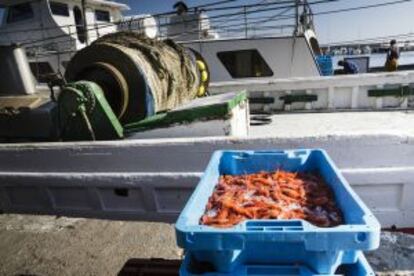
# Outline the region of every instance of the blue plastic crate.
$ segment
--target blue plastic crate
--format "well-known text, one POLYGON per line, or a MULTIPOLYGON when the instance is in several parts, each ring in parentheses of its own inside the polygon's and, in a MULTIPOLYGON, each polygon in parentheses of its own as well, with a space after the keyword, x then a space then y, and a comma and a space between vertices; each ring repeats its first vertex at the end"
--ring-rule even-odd
POLYGON ((325 274, 333 273, 340 264, 355 263, 357 259, 358 251, 373 250, 379 247, 380 225, 374 216, 352 189, 324 150, 282 150, 280 151, 218 151, 214 153, 206 170, 200 182, 184 208, 176 224, 177 244, 195 257, 198 261, 209 262, 218 272, 230 272, 241 265, 247 263, 264 264, 285 263, 289 264, 296 263, 304 264, 318 273, 325 274), (236 175, 254 173, 261 171, 273 171, 279 168, 287 171, 318 172, 332 189, 335 195, 336 202, 343 213, 345 224, 330 228, 320 228, 302 220, 247 220, 231 228, 221 229, 199 224, 199 219, 203 215, 208 199, 213 192, 220 176, 224 174, 236 175))
POLYGON ((361 253, 359 253, 358 260, 355 264, 352 264, 344 265, 338 268, 336 272, 338 275, 353 276, 375 276, 375 273, 373 269, 372 269, 364 255, 361 253))
MULTIPOLYGON (((333 276, 337 275, 356 276, 376 276, 363 254, 359 252, 357 262, 353 264, 342 265, 334 274, 317 274, 305 266, 293 265, 243 265, 235 269, 231 274, 241 276, 314 276, 333 276)), ((194 266, 191 255, 186 255, 186 256, 180 268, 180 276, 227 276, 230 274, 217 272, 205 272, 200 265, 194 266)))
POLYGON ((316 56, 316 60, 318 64, 321 71, 321 74, 324 76, 330 76, 334 74, 334 68, 331 56, 323 55, 320 56, 316 56))

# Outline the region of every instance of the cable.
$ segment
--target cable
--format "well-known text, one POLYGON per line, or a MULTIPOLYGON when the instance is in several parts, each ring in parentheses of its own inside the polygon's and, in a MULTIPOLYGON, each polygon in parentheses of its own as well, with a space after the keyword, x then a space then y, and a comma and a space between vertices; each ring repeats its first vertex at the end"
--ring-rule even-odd
MULTIPOLYGON (((21 29, 10 31, 0 31, 0 34, 5 34, 22 33, 38 31, 51 30, 60 30, 68 28, 75 28, 76 26, 76 24, 68 24, 66 25, 59 25, 51 27, 46 27, 40 28, 42 27, 36 28, 31 28, 21 29)), ((87 26, 91 27, 102 26, 113 26, 113 24, 112 23, 108 23, 100 22, 101 23, 88 24, 87 26)))
MULTIPOLYGON (((291 7, 288 7, 288 8, 277 14, 266 18, 261 18, 260 20, 256 21, 249 21, 250 25, 254 24, 263 25, 261 24, 277 21, 281 21, 285 19, 290 19, 295 15, 291 15, 287 17, 282 18, 278 18, 276 17, 280 17, 285 13, 290 10, 291 10, 291 7)), ((241 23, 235 23, 237 24, 223 25, 219 26, 221 27, 216 28, 214 27, 210 29, 217 30, 217 29, 222 30, 228 32, 228 31, 249 29, 250 30, 257 30, 257 27, 253 27, 241 28, 227 30, 226 28, 231 27, 239 27, 241 23)), ((291 27, 293 25, 280 25, 276 26, 270 26, 273 28, 277 28, 282 29, 287 27, 291 27)), ((233 21, 241 21, 245 19, 243 18, 237 18, 232 20, 233 21)), ((264 30, 268 29, 270 27, 265 27, 264 30)), ((267 0, 263 0, 265 1, 261 1, 261 4, 262 3, 267 0)), ((251 19, 249 20, 254 19, 256 18, 250 18, 251 19)), ((214 23, 215 23, 219 21, 214 21, 214 23)), ((262 30, 261 28, 258 30, 262 30)), ((177 36, 180 34, 176 34, 177 36)), ((226 22, 227 20, 223 21, 226 22)))
MULTIPOLYGON (((290 25, 284 24, 286 25, 282 25, 262 26, 258 28, 254 26, 252 27, 248 27, 249 30, 262 31, 274 29, 278 28, 279 29, 290 28, 294 26, 295 25, 290 25)), ((185 31, 187 32, 182 32, 171 34, 168 35, 168 38, 174 39, 174 38, 182 36, 184 34, 194 34, 199 33, 199 28, 195 28, 193 29, 185 31)), ((42 57, 56 55, 77 52, 74 50, 66 50, 62 53, 63 52, 52 52, 39 54, 37 55, 42 57)), ((240 31, 244 30, 244 27, 240 27, 240 24, 234 24, 232 25, 227 25, 226 28, 233 27, 239 27, 237 28, 227 29, 227 31, 240 31)), ((54 41, 55 44, 62 44, 70 42, 67 38, 68 37, 61 37, 65 39, 64 41, 54 41)), ((257 21, 258 22, 268 21, 265 23, 270 23, 275 22, 281 20, 268 20, 262 18, 261 20, 257 21)), ((222 27, 213 27, 212 30, 218 30, 222 29, 222 27)), ((254 24, 255 26, 255 22, 251 22, 253 26, 254 24)))
MULTIPOLYGON (((61 37, 65 37, 68 35, 64 34, 66 35, 61 35, 53 37, 50 37, 46 39, 42 40, 36 40, 29 42, 24 42, 20 44, 24 45, 28 45, 46 41, 49 40, 53 40, 61 37)), ((247 14, 251 14, 253 13, 270 11, 274 10, 278 10, 287 7, 275 7, 277 8, 265 9, 261 9, 253 11, 248 11, 247 14)), ((106 26, 100 27, 98 27, 98 29, 102 29, 112 27, 115 25, 121 24, 127 21, 119 21, 117 22, 113 22, 113 24, 102 24, 106 26)), ((240 13, 227 14, 223 14, 212 17, 210 17, 210 19, 221 18, 230 16, 244 14, 239 12, 240 13)), ((292 2, 292 0, 282 2, 274 3, 270 3, 262 4, 261 6, 279 5, 282 3, 292 2)), ((158 26, 159 28, 174 25, 180 24, 180 22, 174 22, 176 23, 172 23, 162 24, 158 26)), ((316 4, 335 1, 340 1, 338 0, 321 0, 313 3, 311 4, 316 4)), ((185 21, 188 23, 198 21, 198 19, 194 19, 194 20, 185 21)), ((147 17, 142 17, 137 19, 131 20, 132 21, 141 20, 147 17)), ((87 29, 86 31, 96 30, 96 26, 92 25, 95 28, 91 29, 87 29)), ((157 14, 154 16, 169 14, 171 13, 162 13, 161 14, 157 14)), ((291 6, 288 7, 292 8, 290 7, 295 7, 295 5, 291 6)), ((239 9, 242 6, 238 6, 239 9)), ((255 5, 249 5, 252 6, 257 6, 255 5)), ((233 8, 235 7, 230 7, 233 8)))
MULTIPOLYGON (((233 10, 236 9, 245 8, 249 9, 250 8, 261 7, 265 7, 277 5, 281 5, 288 4, 293 5, 294 8, 296 4, 296 1, 294 0, 284 0, 282 1, 274 2, 268 3, 270 2, 263 3, 266 1, 262 1, 261 3, 250 4, 246 5, 241 5, 224 7, 208 9, 205 9, 206 12, 213 11, 233 10)), ((304 4, 300 4, 298 5, 302 5, 304 4)), ((331 0, 334 1, 336 0, 331 0)))
POLYGON ((328 46, 339 46, 347 44, 355 44, 359 42, 361 42, 359 44, 369 43, 367 42, 373 43, 377 42, 378 43, 391 39, 396 39, 400 38, 401 39, 414 37, 414 33, 402 33, 404 34, 400 34, 384 36, 369 38, 355 40, 341 41, 325 44, 328 46))
MULTIPOLYGON (((413 0, 398 0, 400 1, 395 1, 382 3, 370 5, 356 7, 352 8, 348 8, 335 10, 328 11, 315 13, 312 15, 324 15, 340 13, 358 10, 363 10, 372 8, 376 8, 380 7, 393 5, 400 4, 408 2, 410 2, 413 0)), ((286 17, 281 18, 282 20, 285 19, 290 19, 295 17, 295 15, 291 15, 286 17)), ((266 20, 263 20, 263 22, 266 22, 266 20)), ((258 23, 260 22, 255 22, 258 23)))
MULTIPOLYGON (((246 27, 240 27, 240 23, 234 23, 236 24, 225 25, 221 25, 218 27, 212 27, 209 29, 214 30, 221 30, 225 31, 238 30, 242 30, 246 27), (240 28, 228 30, 225 28, 229 28, 230 27, 238 27, 240 28)), ((278 18, 272 18, 275 16, 270 16, 272 17, 262 18, 257 21, 251 21, 250 20, 249 25, 253 25, 257 24, 261 25, 265 23, 271 23, 277 21, 283 21, 278 18)), ((200 32, 199 28, 195 28, 191 30, 187 30, 186 32, 181 32, 173 34, 166 35, 165 37, 174 38, 174 37, 178 37, 184 34, 195 34, 200 32)), ((279 26, 271 26, 274 28, 284 28, 288 25, 281 25, 279 26)), ((257 30, 257 27, 247 27, 247 29, 253 30, 257 30)))
MULTIPOLYGON (((269 17, 264 19, 263 18, 257 21, 249 21, 250 25, 254 25, 254 27, 246 27, 249 29, 257 29, 256 25, 266 27, 262 25, 265 23, 272 23, 280 20, 275 18, 269 17)), ((226 30, 226 28, 231 27, 237 27, 241 25, 239 24, 234 24, 232 25, 221 26, 216 29, 222 29, 226 30)), ((293 26, 295 25, 290 25, 284 24, 286 25, 281 25, 273 26, 271 27, 278 28, 276 27, 284 28, 287 26, 293 26)), ((240 27, 243 28, 245 27, 240 27)), ((260 31, 260 26, 259 29, 260 31)), ((215 29, 217 28, 212 28, 215 29)))
MULTIPOLYGON (((288 8, 292 8, 296 7, 296 4, 293 5, 269 8, 259 9, 251 11, 246 11, 246 14, 253 14, 257 13, 273 11, 278 10, 282 10, 288 8)), ((244 14, 244 12, 236 12, 238 13, 222 14, 210 17, 209 16, 210 21, 211 19, 227 17, 227 16, 240 15, 244 14)), ((339 1, 341 0, 319 0, 308 4, 313 5, 314 5, 333 2, 339 1)), ((280 2, 276 3, 269 3, 263 4, 260 6, 266 6, 281 5, 279 4, 283 2, 280 2)), ((258 6, 256 5, 248 5, 244 6, 239 6, 239 8, 242 7, 242 8, 247 7, 258 6)), ((298 5, 304 6, 305 4, 302 3, 298 5)), ((292 2, 292 0, 291 0, 287 2, 292 2)), ((409 0, 404 0, 407 1, 411 1, 409 0)), ((175 24, 171 24, 169 25, 173 25, 175 24)), ((197 20, 192 20, 195 21, 197 20)))
POLYGON ((364 10, 366 9, 375 8, 393 5, 402 4, 407 2, 411 2, 413 0, 398 0, 400 1, 395 1, 382 3, 369 5, 356 7, 352 8, 347 8, 329 11, 314 13, 314 15, 320 15, 333 14, 345 12, 354 11, 364 10))
POLYGON ((197 6, 197 9, 213 6, 225 4, 231 2, 235 2, 239 0, 225 0, 223 1, 219 1, 207 4, 197 6))
MULTIPOLYGON (((412 1, 413 0, 402 0, 396 1, 383 3, 344 9, 315 13, 315 15, 323 15, 343 12, 366 9, 391 5, 399 4, 412 1)), ((209 9, 205 11, 212 11, 233 9, 247 7, 267 6, 278 5, 286 3, 292 3, 292 0, 282 1, 275 3, 261 3, 249 5, 241 6, 235 6, 209 9)), ((70 24, 57 27, 41 28, 37 28, 21 30, 9 31, 0 31, 0 34, 22 32, 34 31, 39 30, 46 30, 59 28, 60 29, 70 27, 76 27, 76 24, 70 24)), ((130 20, 126 21, 122 20, 121 21, 109 23, 97 23, 87 25, 98 29, 108 27, 112 27, 114 23, 116 25, 132 21, 130 20)), ((133 19, 133 21, 143 20, 142 19, 160 16, 165 15, 170 15, 175 13, 173 12, 165 12, 163 13, 159 13, 151 16, 147 16, 141 17, 137 19, 133 19)), ((227 16, 238 15, 242 15, 243 11, 235 14, 225 14, 209 18, 212 19, 227 16)), ((340 1, 338 0, 326 0, 310 3, 308 4, 311 5, 316 4, 324 2, 329 2, 340 1)), ((259 9, 261 10, 249 11, 251 13, 276 10, 274 9, 265 9, 267 10, 259 9)), ((158 27, 170 26, 175 24, 167 23, 158 27)), ((191 9, 197 9, 206 5, 201 5, 199 6, 191 7, 191 9)), ((296 6, 294 5, 286 7, 280 7, 276 9, 285 8, 292 8, 296 6)), ((228 0, 226 1, 222 1, 220 2, 236 1, 238 0, 228 0)), ((39 0, 35 0, 31 2, 36 2, 39 0)))
MULTIPOLYGON (((233 21, 244 20, 244 17, 240 16, 235 17, 237 18, 232 17, 230 18, 226 18, 229 20, 231 19, 233 21)), ((265 3, 269 4, 268 3, 267 1, 269 0, 263 0, 257 4, 256 3, 256 7, 257 5, 261 5, 261 4, 265 3)), ((243 14, 244 16, 244 13, 243 14)))
MULTIPOLYGON (((281 12, 273 16, 272 16, 265 18, 261 18, 260 20, 256 21, 249 21, 249 24, 260 25, 264 25, 262 24, 267 23, 276 21, 280 21, 284 20, 280 18, 283 14, 290 10, 291 10, 291 8, 287 8, 281 12)), ((238 25, 232 25, 228 26, 222 26, 222 28, 225 27, 223 28, 229 27, 236 26, 238 25)), ((290 19, 290 16, 289 18, 286 19, 290 19)))
MULTIPOLYGON (((285 24, 287 25, 282 25, 262 26, 258 28, 254 26, 252 27, 248 27, 249 31, 250 30, 260 31, 273 30, 277 28, 280 29, 293 28, 294 26, 295 25, 291 25, 285 24)), ((194 28, 196 29, 189 30, 185 32, 181 32, 168 35, 168 38, 173 39, 178 38, 184 34, 195 34, 199 33, 199 28, 194 28)), ((74 50, 67 50, 63 52, 51 52, 47 53, 37 54, 37 56, 42 57, 56 55, 77 52, 74 50)), ((235 32, 240 31, 240 32, 244 30, 244 27, 240 27, 240 24, 235 24, 233 25, 228 25, 227 28, 232 27, 237 27, 239 28, 234 28, 226 29, 226 31, 228 31, 235 32)), ((213 27, 212 30, 219 30, 223 28, 217 27, 213 27)), ((66 42, 68 41, 63 41, 59 42, 55 42, 58 44, 68 43, 66 42)), ((266 23, 270 23, 273 21, 270 21, 266 23)))
MULTIPOLYGON (((364 9, 373 8, 391 5, 399 4, 407 2, 409 2, 412 0, 399 0, 401 1, 396 1, 377 4, 357 7, 344 9, 334 10, 323 12, 316 13, 316 15, 322 15, 338 13, 364 9)), ((290 15, 282 18, 275 18, 275 20, 271 20, 270 18, 263 19, 259 21, 256 21, 250 23, 252 24, 257 24, 269 22, 279 21, 287 19, 294 17, 294 15, 290 15)), ((239 26, 239 24, 235 25, 229 25, 223 27, 228 27, 239 26)), ((392 37, 396 37, 400 36, 405 35, 407 34, 400 34, 402 35, 397 35, 392 37)), ((195 32, 197 31, 198 32, 200 30, 194 30, 195 32)), ((281 27, 285 27, 283 24, 281 27)), ((232 29, 235 30, 240 30, 238 29, 232 29)), ((192 32, 186 32, 189 33, 194 33, 192 32)), ((316 4, 314 3, 309 3, 312 4, 316 4)), ((174 35, 178 35, 180 34, 176 34, 174 35)), ((113 27, 112 24, 111 27, 113 27)), ((332 1, 327 1, 330 2, 332 1)))
MULTIPOLYGON (((177 33, 178 34, 169 34, 168 37, 170 38, 174 38, 183 34, 192 34, 199 33, 199 28, 195 28, 195 29, 189 31, 177 33)), ((260 23, 271 22, 276 21, 280 21, 284 19, 288 19, 292 17, 291 16, 287 16, 289 17, 286 17, 275 20, 262 19, 258 21, 250 22, 251 24, 260 23)), ((63 43, 71 41, 69 40, 68 39, 66 35, 61 37, 55 38, 57 39, 62 38, 67 39, 64 41, 59 43, 63 43)), ((241 25, 239 24, 236 24, 232 25, 226 25, 226 27, 237 27, 241 25)), ((238 28, 236 29, 232 29, 226 31, 240 30, 242 29, 238 28)), ((287 27, 287 25, 284 25, 279 28, 283 28, 282 29, 287 27)), ((249 29, 253 29, 257 31, 257 28, 247 28, 249 29)), ((269 27, 265 27, 264 30, 270 29, 269 28, 269 27)), ((279 26, 272 26, 272 28, 276 28, 279 26)), ((257 11, 251 11, 251 13, 255 13, 257 11)), ((331 0, 327 2, 331 2, 333 0, 331 0)), ((108 27, 113 27, 113 25, 112 25, 108 27)), ((160 37, 165 37, 161 35, 160 37)), ((56 40, 53 41, 56 43, 56 40)), ((324 2, 326 1, 321 1, 324 2)), ((214 29, 216 28, 211 28, 214 29)))
MULTIPOLYGON (((252 11, 247 11, 246 14, 251 14, 255 13, 272 11, 277 10, 285 9, 289 7, 294 7, 297 5, 292 5, 290 6, 275 7, 271 8, 263 9, 252 11)), ((21 45, 30 45, 50 40, 54 40, 61 37, 65 37, 68 35, 58 35, 60 36, 49 37, 43 40, 37 40, 33 41, 30 43, 21 43, 21 45)), ((221 18, 236 15, 243 14, 239 12, 238 13, 226 14, 222 14, 211 17, 210 18, 210 19, 221 18)), ((340 1, 338 0, 319 0, 308 4, 313 5, 325 3, 329 2, 340 1)), ((166 26, 181 24, 181 22, 176 22, 167 24, 163 25, 160 25, 159 28, 166 26)), ((194 22, 198 22, 199 19, 196 19, 192 20, 186 21, 187 23, 194 22)), ((101 29, 109 27, 113 27, 112 25, 110 26, 106 26, 99 28, 101 29)), ((88 31, 93 30, 95 29, 88 29, 84 31, 88 31)), ((412 1, 410 0, 403 0, 406 1, 412 1)), ((269 3, 265 5, 269 6, 269 3)), ((113 23, 115 24, 119 24, 119 22, 117 23, 113 23)), ((280 3, 279 1, 278 6, 280 3)), ((271 4, 274 5, 275 3, 271 4)), ((300 4, 303 5, 305 4, 300 4)))
MULTIPOLYGON (((260 27, 260 30, 266 30, 270 29, 271 30, 277 28, 283 29, 284 28, 293 28, 296 26, 292 24, 288 24, 286 25, 268 26, 264 26, 260 27)), ((242 27, 237 28, 230 29, 227 31, 242 31, 246 28, 242 27)), ((248 27, 247 29, 251 30, 255 30, 255 27, 248 27)))
MULTIPOLYGON (((360 10, 385 6, 399 4, 412 1, 410 0, 405 0, 403 1, 399 1, 387 2, 378 4, 362 6, 351 8, 334 10, 316 13, 316 15, 323 15, 339 13, 357 10, 360 10)), ((294 18, 294 15, 289 15, 273 19, 269 18, 262 19, 258 21, 249 22, 251 24, 258 24, 279 21, 294 18)), ((391 36, 372 38, 370 40, 372 41, 380 39, 384 39, 392 37, 412 36, 413 34, 401 34, 397 35, 391 36)), ((287 25, 280 25, 278 26, 267 26, 258 30, 264 31, 268 29, 280 27, 278 28, 290 27, 287 25)), ((62 43, 71 42, 72 39, 67 40, 67 35, 60 37, 66 39, 66 41, 58 42, 56 43, 62 43)), ((231 27, 236 27, 241 25, 239 24, 230 25, 224 26, 228 28, 231 27)), ((199 29, 190 31, 184 33, 194 33, 199 32, 199 29)), ((48 53, 41 56, 52 55, 56 55, 60 53, 48 53)), ((235 29, 229 29, 226 31, 237 31, 242 28, 237 28, 235 29)), ((71 52, 77 52, 75 51, 66 51, 66 53, 71 52)), ((115 25, 109 25, 108 23, 108 27, 112 27, 115 25)), ((255 29, 251 27, 250 27, 249 29, 255 29)), ((170 24, 164 24, 167 26, 170 24)), ((181 33, 175 35, 181 35, 181 33)), ((220 29, 218 28, 212 28, 215 29, 220 29)), ((330 0, 326 2, 331 2, 330 0)), ((342 42, 337 42, 338 44, 342 42)), ((253 14, 254 12, 250 12, 253 14)), ((222 28, 223 26, 219 26, 222 28)), ((311 3, 314 4, 316 3, 311 3)), ((363 40, 358 40, 361 41, 363 40)))
MULTIPOLYGON (((220 27, 213 27, 209 29, 214 30, 218 30, 231 31, 235 30, 240 31, 245 29, 244 27, 240 27, 240 23, 234 23, 236 24, 224 25, 220 25, 220 27), (230 28, 228 27, 238 27, 240 28, 226 30, 226 28, 230 28)), ((285 18, 280 19, 278 18, 272 18, 275 16, 270 16, 272 17, 264 18, 259 19, 261 20, 255 21, 250 21, 249 23, 250 25, 258 23, 269 23, 277 21, 281 21, 284 19, 290 19, 290 16, 285 18)), ((169 34, 164 37, 166 37, 174 39, 174 38, 182 36, 184 34, 196 34, 200 32, 199 28, 193 28, 195 29, 184 31, 186 32, 181 32, 173 34, 169 34)), ((280 25, 276 26, 270 26, 273 28, 278 28, 282 29, 287 27, 291 27, 293 25, 280 25)), ((255 27, 247 27, 247 29, 253 30, 257 30, 257 28, 255 27)), ((270 27, 268 26, 263 29, 266 30, 270 27)), ((162 38, 165 36, 159 36, 162 38)))
MULTIPOLYGON (((322 12, 316 13, 313 15, 323 15, 339 13, 352 11, 386 6, 399 4, 412 1, 413 0, 399 0, 401 1, 396 1, 377 4, 362 6, 351 8, 341 9, 322 12)), ((262 9, 253 11, 249 11, 246 13, 251 14, 259 12, 276 10, 290 8, 296 6, 286 6, 282 7, 276 7, 269 9, 262 9)), ((29 43, 24 43, 24 45, 29 45, 34 44, 39 42, 43 42, 46 40, 54 40, 61 37, 63 36, 55 36, 57 37, 50 37, 44 40, 40 41, 32 41, 29 43)), ((243 13, 238 12, 240 13, 224 14, 219 15, 209 18, 212 19, 226 17, 234 15, 239 15, 243 13)), ((313 5, 323 3, 338 1, 339 0, 323 0, 314 2, 308 4, 313 5)), ((277 20, 283 20, 285 19, 294 18, 294 16, 286 16, 277 20)), ((168 26, 175 25, 173 24, 164 24, 158 27, 168 26)), ((262 4, 267 6, 276 4, 275 3, 267 4, 262 4)), ((102 27, 100 28, 113 27, 113 25, 102 27)), ((93 29, 89 29, 86 31, 95 30, 93 29)), ((199 21, 197 19, 191 21, 199 21)), ((63 37, 68 37, 65 34, 63 37)), ((279 2, 278 5, 282 2, 279 2)), ((242 6, 238 6, 239 8, 242 6)), ((179 23, 174 24, 180 24, 179 23)))
MULTIPOLYGON (((21 32, 36 31, 49 30, 66 28, 71 27, 76 27, 76 24, 66 24, 68 25, 63 25, 51 27, 41 28, 31 28, 18 30, 8 31, 0 31, 0 34, 17 33, 21 32)), ((212 3, 201 5, 190 7, 189 10, 196 10, 205 7, 219 5, 231 2, 235 2, 239 0, 222 0, 224 1, 219 1, 212 3)), ((171 15, 177 13, 174 11, 169 11, 167 12, 163 12, 152 15, 145 16, 135 19, 138 20, 160 16, 164 16, 171 15)), ((116 24, 120 24, 124 22, 128 22, 130 20, 126 21, 121 20, 117 22, 104 23, 104 22, 89 24, 86 26, 107 25, 116 24)), ((33 0, 29 1, 24 2, 26 3, 31 3, 38 2, 41 0, 33 0)))

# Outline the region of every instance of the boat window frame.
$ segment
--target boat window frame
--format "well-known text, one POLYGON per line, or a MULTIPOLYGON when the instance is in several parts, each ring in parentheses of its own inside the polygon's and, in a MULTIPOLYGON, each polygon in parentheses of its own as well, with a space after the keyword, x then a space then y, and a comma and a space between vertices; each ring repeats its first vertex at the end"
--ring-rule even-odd
POLYGON ((11 24, 15 23, 29 20, 34 18, 35 14, 34 15, 34 10, 32 5, 31 2, 24 2, 22 3, 16 4, 8 7, 7 9, 6 22, 7 24, 11 24), (19 7, 24 7, 28 8, 26 11, 26 15, 24 16, 21 15, 17 17, 15 16, 17 15, 13 14, 13 9, 15 9, 19 7))
POLYGON ((97 21, 102 22, 106 22, 110 23, 111 21, 111 13, 109 11, 100 9, 96 9, 94 12, 96 22, 97 21), (104 21, 101 16, 101 19, 98 14, 100 14, 100 16, 104 15, 104 21))
POLYGON ((68 4, 54 1, 50 1, 49 4, 50 10, 52 14, 53 15, 55 16, 70 17, 69 5, 68 4), (65 8, 65 12, 63 13, 59 13, 59 11, 63 11, 63 8, 65 8), (55 7, 55 12, 54 10, 55 7), (57 7, 57 11, 56 9, 57 7))
MULTIPOLYGON (((272 69, 263 57, 258 49, 252 48, 254 49, 243 49, 239 50, 223 51, 217 52, 217 57, 225 68, 232 78, 236 79, 251 78, 261 78, 270 77, 274 76, 274 73, 272 69), (248 75, 246 75, 238 74, 231 64, 227 63, 225 59, 227 58, 223 55, 225 55, 241 53, 247 53, 245 52, 250 52, 254 54, 261 64, 259 64, 263 70, 262 70, 264 74, 257 75, 257 74, 252 73, 248 75)), ((252 72, 255 70, 252 66, 251 70, 252 72)))

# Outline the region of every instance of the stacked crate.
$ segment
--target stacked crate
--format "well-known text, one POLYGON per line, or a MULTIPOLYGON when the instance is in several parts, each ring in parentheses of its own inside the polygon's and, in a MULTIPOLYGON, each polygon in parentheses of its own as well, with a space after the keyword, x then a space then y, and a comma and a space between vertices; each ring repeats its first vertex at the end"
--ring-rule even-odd
POLYGON ((283 151, 219 151, 215 152, 199 184, 181 214, 176 224, 177 244, 186 250, 186 257, 180 271, 181 275, 207 275, 211 276, 226 275, 335 275, 340 267, 347 270, 346 275, 374 275, 361 252, 377 249, 379 245, 380 226, 377 220, 348 184, 326 153, 322 150, 285 150, 283 151), (247 220, 233 227, 223 229, 200 225, 199 221, 205 210, 206 205, 221 175, 236 175, 256 173, 263 171, 273 171, 277 169, 297 172, 312 172, 320 174, 333 191, 337 205, 341 209, 345 222, 340 226, 322 229, 303 220, 247 220))

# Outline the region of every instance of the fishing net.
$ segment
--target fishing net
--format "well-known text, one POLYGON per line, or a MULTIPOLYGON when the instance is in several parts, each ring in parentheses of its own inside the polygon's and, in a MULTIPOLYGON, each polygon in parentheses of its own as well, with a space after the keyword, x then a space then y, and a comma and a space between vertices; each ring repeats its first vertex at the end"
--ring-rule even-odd
POLYGON ((109 34, 97 40, 92 45, 104 43, 119 47, 135 61, 140 67, 145 76, 153 96, 155 104, 155 111, 158 112, 174 108, 196 97, 199 85, 199 77, 194 57, 191 52, 182 47, 171 40, 166 40, 162 41, 151 39, 139 34, 131 32, 120 32, 109 34))

